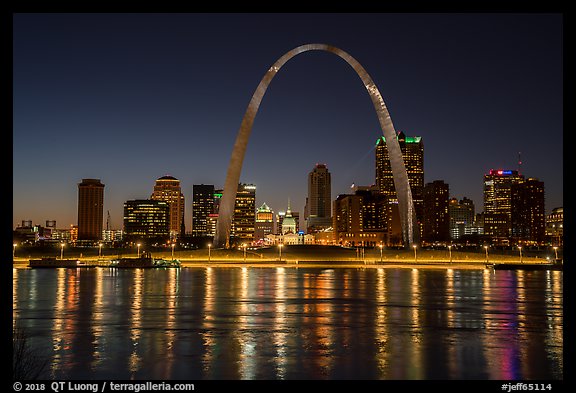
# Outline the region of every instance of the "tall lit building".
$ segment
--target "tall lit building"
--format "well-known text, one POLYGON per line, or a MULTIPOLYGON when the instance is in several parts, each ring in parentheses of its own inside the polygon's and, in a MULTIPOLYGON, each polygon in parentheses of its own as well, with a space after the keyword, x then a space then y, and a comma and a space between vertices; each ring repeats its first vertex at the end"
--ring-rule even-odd
POLYGON ((308 196, 306 200, 305 215, 307 233, 309 233, 331 227, 332 223, 331 210, 331 175, 325 164, 317 164, 308 176, 308 196))
POLYGON ((207 223, 207 236, 215 236, 216 233, 217 223, 219 215, 220 202, 222 197, 223 189, 215 189, 213 195, 213 208, 212 213, 208 214, 207 219, 206 217, 207 223))
POLYGON ((75 243, 78 241, 78 226, 76 225, 70 225, 70 242, 75 243))
POLYGON ((495 170, 491 169, 489 173, 484 175, 484 234, 491 236, 494 242, 507 242, 511 235, 512 225, 512 185, 524 182, 524 176, 520 174, 515 170, 495 170))
POLYGON ((82 182, 78 184, 78 240, 90 240, 94 241, 101 240, 103 225, 104 184, 101 183, 100 179, 82 179, 82 182))
POLYGON ((375 188, 369 187, 362 187, 356 189, 354 194, 345 194, 339 195, 333 203, 333 232, 335 243, 347 246, 376 246, 380 244, 389 245, 388 226, 388 217, 391 213, 391 206, 388 202, 387 198, 375 188))
POLYGON ((153 200, 165 201, 170 206, 170 220, 169 224, 170 228, 170 237, 173 239, 180 235, 184 235, 184 220, 185 198, 181 191, 180 181, 172 176, 166 175, 156 180, 153 192, 150 199, 153 200))
POLYGON ((234 213, 232 221, 231 236, 231 243, 235 243, 238 245, 246 243, 249 244, 254 241, 255 223, 255 213, 256 209, 255 205, 256 197, 255 199, 256 186, 252 184, 239 183, 235 201, 234 213))
POLYGON ((475 207, 473 201, 470 199, 465 197, 461 200, 459 202, 457 198, 450 198, 448 208, 450 223, 450 237, 453 239, 457 239, 466 234, 466 230, 473 227, 475 219, 475 207))
POLYGON ((209 236, 214 234, 211 227, 211 220, 209 223, 209 216, 214 213, 214 185, 206 185, 203 184, 199 185, 193 185, 192 221, 192 232, 193 236, 209 236))
POLYGON ((283 221, 286 215, 286 212, 280 210, 276 216, 276 234, 278 235, 282 235, 282 229, 283 221))
MULTIPOLYGON (((424 148, 422 137, 418 136, 407 136, 402 132, 398 132, 397 138, 399 143, 406 169, 416 214, 416 218, 419 224, 419 230, 422 231, 423 215, 424 164, 424 148)), ((376 145, 375 175, 376 185, 381 193, 385 195, 390 203, 397 205, 397 198, 389 155, 386 144, 385 138, 382 136, 377 140, 376 145)))
POLYGON ((215 189, 214 193, 214 197, 213 208, 214 208, 213 213, 218 214, 219 212, 220 204, 222 197, 223 193, 223 189, 215 189))
POLYGON ((256 213, 255 222, 255 233, 254 240, 259 241, 265 239, 267 235, 274 233, 274 214, 272 210, 264 202, 263 205, 257 209, 256 213))
POLYGON ((150 239, 161 241, 169 240, 170 234, 170 206, 167 202, 159 200, 129 200, 124 203, 124 215, 123 219, 124 227, 124 239, 128 241, 136 241, 150 239))
POLYGON ((438 242, 447 242, 450 238, 449 200, 449 185, 441 180, 436 180, 425 185, 424 190, 424 206, 423 227, 422 240, 429 243, 438 242))
POLYGON ((207 220, 207 236, 215 236, 217 226, 217 222, 219 215, 216 213, 212 213, 208 215, 207 220))
POLYGON ((546 218, 546 236, 552 246, 563 246, 563 207, 558 207, 553 209, 551 213, 546 218))
POLYGON ((528 178, 524 182, 512 185, 511 190, 511 236, 516 242, 525 244, 540 245, 544 243, 545 237, 545 202, 544 183, 534 178, 528 178))

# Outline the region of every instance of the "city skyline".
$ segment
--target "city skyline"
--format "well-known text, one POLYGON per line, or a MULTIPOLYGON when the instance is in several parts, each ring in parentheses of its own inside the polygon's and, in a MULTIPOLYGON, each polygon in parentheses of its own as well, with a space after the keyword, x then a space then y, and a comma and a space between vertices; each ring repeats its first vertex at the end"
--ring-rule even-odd
MULTIPOLYGON (((450 197, 473 199, 478 213, 482 208, 483 175, 494 169, 517 169, 518 154, 522 151, 522 174, 545 182, 546 214, 562 204, 562 14, 200 14, 14 14, 13 227, 25 219, 41 225, 46 220, 56 220, 58 228, 77 223, 76 184, 83 178, 98 178, 105 184, 104 211, 110 211, 112 228, 121 228, 124 201, 149 198, 155 180, 167 174, 180 180, 185 200, 185 230, 191 231, 192 185, 203 183, 223 187, 229 156, 244 112, 259 80, 279 55, 306 42, 325 42, 339 46, 360 61, 379 87, 397 130, 423 137, 425 148, 425 183, 443 179, 450 187, 450 197), (256 21, 271 31, 259 37, 260 29, 243 28, 256 21), (386 27, 375 39, 377 21, 386 27)), ((294 211, 303 212, 307 190, 306 175, 316 163, 326 163, 332 174, 332 198, 350 192, 350 184, 369 185, 374 183, 374 145, 382 133, 362 84, 346 63, 327 54, 315 53, 289 62, 265 95, 253 129, 240 182, 256 184, 256 207, 265 203, 277 212, 290 200, 294 211)))

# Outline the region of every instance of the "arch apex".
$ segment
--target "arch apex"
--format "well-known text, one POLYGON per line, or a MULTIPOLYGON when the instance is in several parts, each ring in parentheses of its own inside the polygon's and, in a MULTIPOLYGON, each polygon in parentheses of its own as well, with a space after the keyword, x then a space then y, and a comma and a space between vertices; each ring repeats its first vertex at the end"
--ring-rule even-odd
POLYGON ((214 241, 215 247, 229 247, 229 243, 233 212, 244 156, 254 120, 264 95, 274 76, 279 72, 283 65, 298 54, 315 50, 320 50, 335 54, 347 62, 354 70, 360 78, 371 99, 378 118, 389 153, 395 187, 397 194, 404 244, 409 247, 415 240, 414 224, 416 220, 411 191, 404 162, 391 118, 380 92, 367 72, 357 60, 341 49, 332 45, 321 43, 309 43, 298 46, 282 55, 268 70, 261 80, 252 97, 241 123, 230 159, 222 196, 214 241))

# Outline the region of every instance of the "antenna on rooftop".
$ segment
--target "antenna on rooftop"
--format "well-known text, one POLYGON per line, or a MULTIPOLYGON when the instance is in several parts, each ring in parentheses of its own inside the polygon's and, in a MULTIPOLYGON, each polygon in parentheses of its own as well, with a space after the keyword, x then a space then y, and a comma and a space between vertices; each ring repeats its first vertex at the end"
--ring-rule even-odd
POLYGON ((521 172, 521 167, 522 163, 521 158, 521 152, 518 152, 518 173, 520 176, 521 172))

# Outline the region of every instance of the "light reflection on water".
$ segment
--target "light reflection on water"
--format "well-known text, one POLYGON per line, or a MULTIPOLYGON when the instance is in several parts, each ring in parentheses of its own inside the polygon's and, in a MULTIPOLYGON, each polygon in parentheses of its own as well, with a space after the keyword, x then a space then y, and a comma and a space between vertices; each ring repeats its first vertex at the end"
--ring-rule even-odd
POLYGON ((504 380, 535 379, 562 379, 563 367, 562 271, 511 271, 432 269, 196 268, 158 270, 97 268, 93 269, 13 269, 13 315, 30 334, 32 345, 50 357, 50 378, 63 379, 494 379, 504 380))

